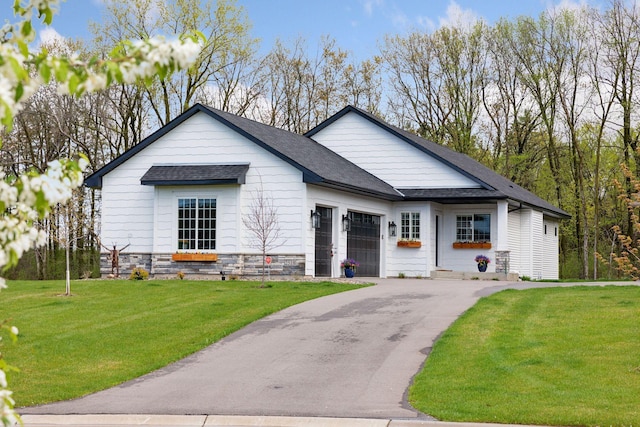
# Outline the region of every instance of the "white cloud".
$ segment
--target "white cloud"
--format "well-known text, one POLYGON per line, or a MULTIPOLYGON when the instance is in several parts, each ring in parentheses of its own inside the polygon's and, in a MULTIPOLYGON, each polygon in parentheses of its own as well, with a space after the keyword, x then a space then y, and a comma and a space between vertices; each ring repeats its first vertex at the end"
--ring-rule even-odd
POLYGON ((410 25, 410 21, 408 17, 403 12, 399 10, 395 10, 391 15, 391 21, 395 27, 400 28, 406 28, 410 25))
POLYGON ((362 1, 361 1, 365 14, 369 17, 373 15, 374 9, 374 8, 378 8, 383 6, 384 4, 384 0, 364 0, 362 1))
POLYGON ((571 10, 575 10, 579 9, 583 6, 587 5, 587 2, 583 0, 575 1, 577 0, 562 0, 558 2, 551 1, 547 3, 547 9, 551 11, 564 9, 571 10))
POLYGON ((548 4, 547 2, 547 7, 546 11, 550 16, 554 16, 555 14, 565 10, 567 11, 578 12, 585 9, 589 6, 589 2, 586 0, 562 0, 554 4, 551 0, 548 4))
POLYGON ((552 16, 559 11, 566 10, 575 11, 587 5, 587 2, 583 0, 560 0, 559 2, 549 1, 547 4, 547 12, 552 16))
POLYGON ((61 35, 52 27, 46 27, 39 32, 39 42, 42 46, 42 44, 49 44, 64 41, 66 38, 61 35))
POLYGON ((464 9, 454 0, 450 0, 444 16, 433 18, 424 14, 416 14, 411 11, 407 12, 402 9, 402 2, 392 3, 381 0, 362 0, 361 3, 365 8, 366 13, 374 13, 378 8, 398 31, 407 31, 417 28, 431 33, 441 27, 447 26, 451 26, 459 28, 469 28, 478 21, 482 19, 478 14, 471 9, 464 9))
POLYGON ((427 16, 418 16, 416 19, 419 27, 422 28, 428 32, 430 32, 434 31, 437 27, 435 23, 432 19, 427 16))
POLYGON ((468 28, 470 27, 481 19, 479 15, 470 9, 463 9, 453 0, 449 4, 446 11, 446 16, 438 18, 440 27, 445 27, 445 26, 461 28, 468 28))

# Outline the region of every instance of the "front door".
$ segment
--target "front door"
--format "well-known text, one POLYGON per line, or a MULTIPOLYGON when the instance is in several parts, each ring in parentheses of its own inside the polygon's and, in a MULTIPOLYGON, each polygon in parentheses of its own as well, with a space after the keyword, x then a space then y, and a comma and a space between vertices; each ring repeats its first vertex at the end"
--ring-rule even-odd
POLYGON ((331 277, 332 240, 332 208, 316 207, 316 212, 320 213, 320 228, 317 228, 315 232, 315 277, 331 277))
POLYGON ((351 222, 350 231, 347 232, 347 257, 355 259, 360 265, 357 269, 357 275, 363 277, 379 277, 380 273, 380 216, 354 212, 347 212, 351 222))
POLYGON ((436 213, 435 220, 435 265, 436 267, 440 266, 440 215, 436 213))

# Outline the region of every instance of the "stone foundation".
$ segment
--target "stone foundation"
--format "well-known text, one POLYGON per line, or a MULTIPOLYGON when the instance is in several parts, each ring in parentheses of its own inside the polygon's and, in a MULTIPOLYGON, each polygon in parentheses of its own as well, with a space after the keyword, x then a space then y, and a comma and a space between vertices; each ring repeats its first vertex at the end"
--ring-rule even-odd
MULTIPOLYGON (((262 275, 262 255, 230 254, 219 254, 216 262, 173 261, 170 253, 153 254, 123 253, 119 255, 119 264, 120 278, 128 278, 134 268, 143 268, 148 271, 153 278, 176 278, 179 272, 184 273, 184 278, 213 279, 250 277, 258 277, 262 275)), ((266 267, 265 273, 272 277, 277 276, 289 277, 296 276, 305 276, 305 255, 271 255, 271 264, 266 267)), ((108 253, 101 253, 101 277, 109 277, 112 273, 112 263, 108 253)))
MULTIPOLYGON (((124 278, 129 278, 131 271, 135 268, 142 268, 150 272, 152 263, 151 258, 151 254, 133 253, 128 253, 124 252, 119 255, 119 277, 124 278)), ((102 277, 109 277, 113 274, 115 276, 115 269, 112 269, 112 261, 110 255, 106 253, 101 253, 100 260, 100 271, 102 277)))
POLYGON ((496 264, 495 271, 496 273, 505 274, 509 273, 510 261, 510 251, 495 251, 495 260, 496 264))

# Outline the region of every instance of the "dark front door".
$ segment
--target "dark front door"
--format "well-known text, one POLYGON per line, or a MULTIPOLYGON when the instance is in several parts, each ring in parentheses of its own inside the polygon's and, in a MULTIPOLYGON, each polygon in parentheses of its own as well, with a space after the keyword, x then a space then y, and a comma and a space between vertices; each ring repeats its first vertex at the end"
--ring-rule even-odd
POLYGON ((315 277, 331 277, 331 265, 332 243, 332 208, 316 207, 316 211, 321 215, 320 228, 316 229, 315 234, 315 277))
POLYGON ((354 212, 348 212, 348 215, 351 220, 351 227, 347 234, 347 257, 355 259, 360 265, 357 269, 357 275, 367 277, 379 277, 380 273, 380 217, 373 215, 354 212))
POLYGON ((440 256, 439 252, 440 240, 440 216, 436 214, 435 219, 435 266, 439 266, 440 264, 440 256))

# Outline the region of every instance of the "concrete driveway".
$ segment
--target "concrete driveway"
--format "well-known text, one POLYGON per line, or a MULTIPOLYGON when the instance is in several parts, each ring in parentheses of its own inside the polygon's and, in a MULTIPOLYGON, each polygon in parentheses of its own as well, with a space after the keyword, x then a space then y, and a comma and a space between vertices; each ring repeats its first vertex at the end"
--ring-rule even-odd
POLYGON ((387 418, 429 418, 411 408, 406 399, 407 390, 439 334, 482 296, 507 287, 522 287, 522 284, 490 281, 375 279, 379 285, 325 297, 297 305, 258 321, 184 360, 122 385, 75 400, 19 410, 23 414, 196 414, 387 418))

